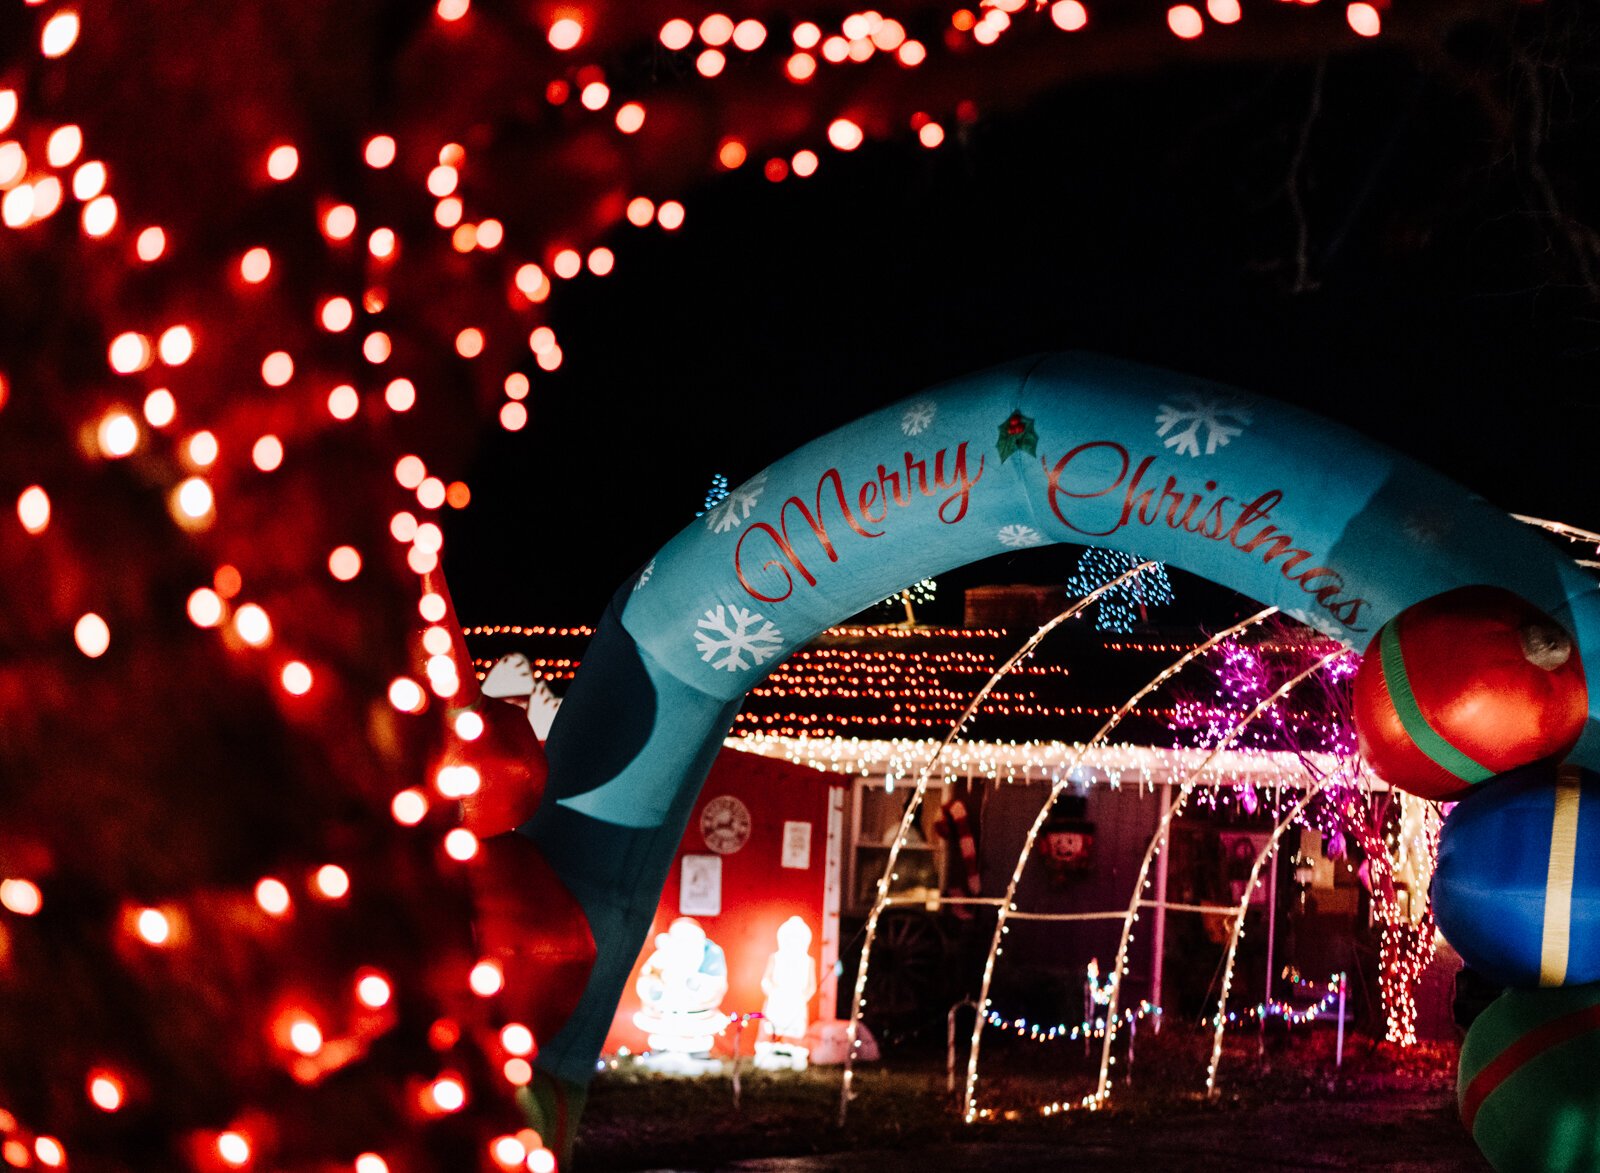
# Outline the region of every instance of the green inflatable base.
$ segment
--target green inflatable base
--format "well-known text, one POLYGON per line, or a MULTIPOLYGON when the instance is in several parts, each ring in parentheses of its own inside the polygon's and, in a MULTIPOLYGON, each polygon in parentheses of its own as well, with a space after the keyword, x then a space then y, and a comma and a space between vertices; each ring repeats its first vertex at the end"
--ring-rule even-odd
POLYGON ((578 1123, 587 1099, 587 1087, 562 1079, 536 1068, 533 1080, 516 1092, 516 1100, 528 1125, 540 1134, 544 1144, 556 1157, 559 1171, 568 1171, 578 1123))
POLYGON ((1600 1173, 1600 983, 1554 989, 1510 990, 1500 996, 1473 1022, 1462 1047, 1458 1080, 1458 1100, 1463 1120, 1478 1146, 1498 1173, 1600 1173))

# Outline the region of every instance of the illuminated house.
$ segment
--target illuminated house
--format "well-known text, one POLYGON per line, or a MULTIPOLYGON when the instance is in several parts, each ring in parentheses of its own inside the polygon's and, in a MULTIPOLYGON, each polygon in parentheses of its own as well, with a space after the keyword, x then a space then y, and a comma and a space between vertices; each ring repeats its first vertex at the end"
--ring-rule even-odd
MULTIPOLYGON (((810 926, 820 970, 812 1017, 846 1016, 861 932, 903 812, 924 765, 992 675, 1035 629, 1038 611, 1059 609, 1060 591, 1031 600, 1000 591, 976 618, 1001 618, 1008 627, 835 627, 784 663, 751 692, 693 812, 651 936, 691 914, 727 955, 728 993, 722 1010, 739 1016, 762 1008, 761 980, 779 923, 797 914, 810 926)), ((1115 636, 1078 621, 1063 628, 997 683, 961 738, 944 751, 900 857, 892 890, 900 902, 885 916, 874 949, 867 1018, 891 1038, 937 1018, 976 987, 993 922, 992 910, 953 903, 951 897, 1003 894, 1034 818, 1085 742, 1141 687, 1205 638, 1202 634, 1115 636)), ((1178 702, 1213 690, 1215 679, 1194 671, 1132 706, 1108 743, 1089 752, 1054 805, 1017 893, 1018 908, 1042 913, 1105 912, 1127 908, 1141 857, 1176 786, 1208 757, 1203 749, 1174 748, 1178 702)), ((1306 770, 1293 752, 1226 750, 1196 775, 1196 796, 1175 828, 1168 866, 1157 873, 1172 906, 1235 904, 1283 795, 1305 786, 1306 770)), ((1322 835, 1294 830, 1284 839, 1277 876, 1251 899, 1261 910, 1276 889, 1275 973, 1289 963, 1315 979, 1355 966, 1367 903, 1351 863, 1325 857, 1322 835)), ((1117 919, 1012 923, 993 992, 997 1010, 1013 998, 1034 1006, 1079 988, 1086 964, 1114 956, 1121 922, 1117 919)), ((1225 917, 1176 911, 1162 918, 1163 982, 1150 965, 1154 932, 1141 932, 1129 959, 1131 989, 1198 1017, 1227 935, 1225 917)), ((538 689, 544 724, 581 660, 590 629, 501 626, 467 630, 478 668, 538 689)), ((1265 933, 1248 933, 1234 992, 1258 1000, 1266 983, 1265 933)), ((609 1041, 611 1049, 643 1047, 632 980, 609 1041)))

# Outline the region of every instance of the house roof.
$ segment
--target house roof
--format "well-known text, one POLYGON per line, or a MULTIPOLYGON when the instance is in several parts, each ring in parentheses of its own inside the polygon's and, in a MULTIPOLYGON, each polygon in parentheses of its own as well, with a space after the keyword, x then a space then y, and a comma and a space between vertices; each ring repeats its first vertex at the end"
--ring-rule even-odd
MULTIPOLYGON (((920 770, 994 673, 1025 643, 1035 629, 842 626, 828 630, 769 674, 750 693, 732 728, 731 739, 747 750, 845 772, 911 776, 920 770)), ((1051 777, 1074 765, 1076 751, 1143 686, 1209 637, 1200 631, 1119 635, 1100 632, 1084 621, 1065 623, 996 684, 958 741, 941 759, 941 772, 992 777, 1051 777)), ((1207 757, 1204 750, 1173 751, 1194 741, 1185 729, 1175 727, 1179 704, 1215 695, 1216 681, 1209 655, 1132 707, 1116 728, 1113 744, 1098 748, 1081 764, 1094 779, 1158 781, 1198 765, 1207 757)), ((470 627, 466 633, 480 675, 507 655, 525 655, 533 681, 560 697, 578 669, 593 628, 528 625, 470 627)), ((1267 756, 1255 749, 1221 755, 1205 772, 1207 781, 1303 771, 1292 754, 1267 756)), ((1304 655, 1301 637, 1279 631, 1266 640, 1290 639, 1304 655)))

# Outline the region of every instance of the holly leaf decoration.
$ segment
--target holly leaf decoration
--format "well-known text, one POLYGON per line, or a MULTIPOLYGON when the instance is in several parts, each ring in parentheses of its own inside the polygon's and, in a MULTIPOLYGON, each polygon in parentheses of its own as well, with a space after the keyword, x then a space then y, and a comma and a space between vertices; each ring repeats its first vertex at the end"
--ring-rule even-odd
POLYGON ((999 427, 998 432, 997 450, 1003 464, 1019 450, 1031 455, 1037 455, 1038 438, 1032 417, 1027 417, 1018 410, 1013 412, 999 427))

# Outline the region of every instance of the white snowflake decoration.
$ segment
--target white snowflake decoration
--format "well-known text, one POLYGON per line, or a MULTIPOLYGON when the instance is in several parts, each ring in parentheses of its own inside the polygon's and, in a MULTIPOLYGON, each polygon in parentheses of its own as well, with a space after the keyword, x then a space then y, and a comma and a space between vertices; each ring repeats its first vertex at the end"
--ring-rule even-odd
POLYGON ((656 559, 652 558, 650 562, 644 567, 634 585, 632 589, 635 593, 643 588, 648 584, 652 577, 656 566, 656 559))
POLYGON ((1252 414, 1249 408, 1240 403, 1194 396, 1180 397, 1176 406, 1162 403, 1154 420, 1158 424, 1157 435, 1165 438, 1164 445, 1175 450, 1176 455, 1201 456, 1200 429, 1205 428, 1204 454, 1211 455, 1241 434, 1252 421, 1252 414), (1180 425, 1187 425, 1175 431, 1180 425))
POLYGON ((1027 548, 1044 544, 1044 538, 1037 530, 1030 526, 1019 524, 1009 524, 1001 527, 997 533, 997 538, 1002 545, 1015 549, 1027 548))
POLYGON ((764 663, 775 656, 782 647, 782 632, 771 622, 763 619, 762 615, 735 605, 719 604, 698 621, 695 640, 702 659, 714 668, 733 672, 764 663), (754 664, 746 663, 746 654, 754 664))
POLYGON ((756 507, 767 482, 767 473, 760 473, 742 485, 732 490, 706 514, 707 526, 715 532, 722 533, 738 528, 756 507))
POLYGON ((908 436, 920 435, 931 427, 937 414, 937 404, 930 400, 920 400, 907 406, 902 414, 901 425, 902 432, 908 436))

